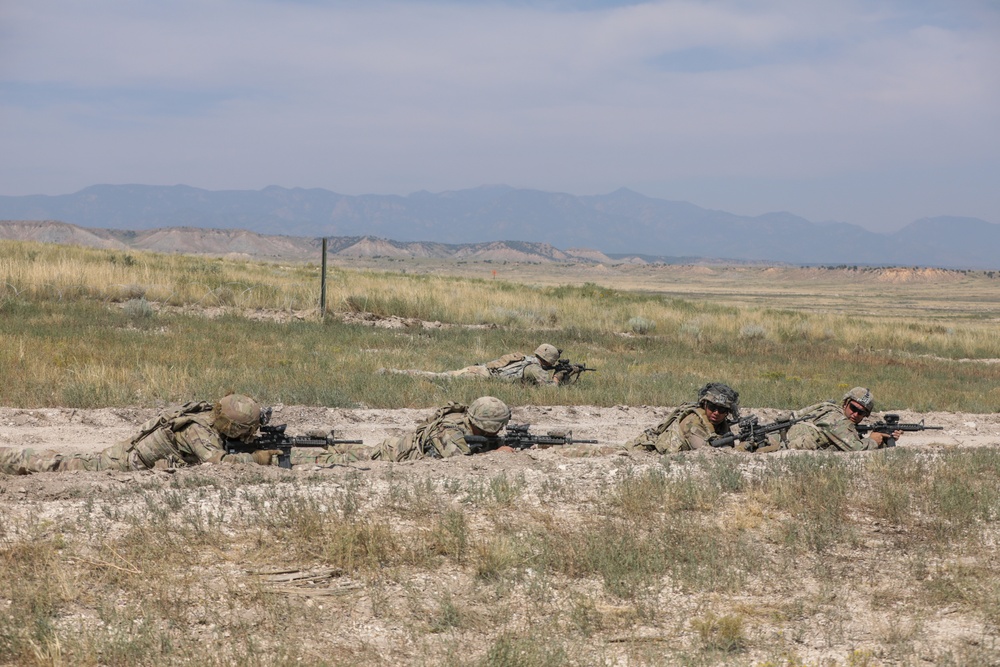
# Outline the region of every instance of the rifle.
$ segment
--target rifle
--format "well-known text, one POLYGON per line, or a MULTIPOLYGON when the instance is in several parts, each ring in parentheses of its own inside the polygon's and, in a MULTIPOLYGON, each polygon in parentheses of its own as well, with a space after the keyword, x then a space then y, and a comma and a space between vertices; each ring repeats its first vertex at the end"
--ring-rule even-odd
POLYGON ((598 444, 598 440, 574 439, 571 431, 550 431, 545 435, 534 435, 529 432, 530 424, 509 424, 502 435, 486 436, 466 435, 464 439, 474 453, 503 446, 509 446, 516 450, 526 449, 534 446, 540 449, 556 446, 578 443, 589 444, 598 444))
POLYGON ((779 421, 766 425, 760 425, 757 416, 751 415, 739 420, 738 424, 740 428, 739 433, 716 437, 708 442, 714 447, 732 446, 737 440, 745 444, 748 452, 753 452, 766 443, 766 436, 770 433, 785 430, 794 424, 804 420, 804 417, 779 421))
POLYGON ((559 359, 554 366, 554 375, 558 375, 562 374, 566 377, 576 378, 584 372, 587 371, 597 372, 597 369, 588 367, 584 364, 572 364, 569 359, 559 359))
POLYGON ((260 427, 260 434, 248 442, 225 438, 225 449, 227 454, 240 453, 251 453, 257 450, 277 449, 281 452, 278 457, 279 467, 291 469, 291 451, 293 447, 324 447, 337 444, 363 444, 363 440, 347 440, 334 438, 332 429, 327 435, 318 437, 306 436, 289 436, 285 434, 286 424, 278 425, 264 425, 260 427))
POLYGON ((856 427, 859 434, 863 436, 871 432, 878 432, 886 435, 887 437, 883 439, 883 447, 896 447, 896 441, 891 435, 894 431, 915 432, 926 430, 943 430, 944 427, 938 426, 931 426, 925 425, 923 419, 918 423, 899 423, 899 415, 895 414, 884 414, 883 421, 866 425, 861 423, 856 427))

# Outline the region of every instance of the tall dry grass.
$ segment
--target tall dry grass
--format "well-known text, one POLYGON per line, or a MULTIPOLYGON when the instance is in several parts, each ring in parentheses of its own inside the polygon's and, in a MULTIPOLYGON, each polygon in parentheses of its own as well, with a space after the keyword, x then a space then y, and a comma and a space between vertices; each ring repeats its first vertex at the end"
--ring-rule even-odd
POLYGON ((852 385, 872 386, 887 407, 988 412, 1000 408, 1000 365, 975 361, 1000 358, 1000 340, 991 321, 975 317, 929 322, 920 316, 869 316, 732 306, 607 288, 596 285, 540 287, 503 281, 367 271, 333 270, 328 291, 328 305, 337 312, 357 311, 459 325, 489 325, 494 328, 374 329, 320 319, 318 267, 133 252, 109 251, 4 241, 0 245, 1 370, 8 381, 0 390, 0 402, 23 406, 50 405, 91 406, 170 401, 238 389, 266 400, 330 405, 425 406, 450 398, 468 400, 487 390, 515 403, 675 404, 689 399, 700 384, 719 379, 738 387, 749 405, 793 408, 838 395, 852 385), (601 368, 573 388, 554 390, 378 376, 379 367, 447 370, 491 359, 510 351, 529 351, 543 341, 558 345, 570 359, 601 368), (286 322, 253 320, 247 316, 263 310, 296 315, 286 322), (224 314, 215 320, 202 317, 205 312, 224 314))

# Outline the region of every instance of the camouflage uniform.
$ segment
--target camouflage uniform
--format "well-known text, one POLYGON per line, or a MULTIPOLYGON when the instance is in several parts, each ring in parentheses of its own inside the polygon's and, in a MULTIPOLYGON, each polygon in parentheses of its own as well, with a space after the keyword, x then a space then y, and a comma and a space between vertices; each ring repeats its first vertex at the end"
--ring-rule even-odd
POLYGON ((806 421, 797 423, 790 427, 784 436, 787 448, 812 450, 829 449, 844 451, 876 450, 882 446, 871 438, 863 437, 859 434, 855 425, 844 413, 844 403, 853 400, 866 408, 869 412, 874 409, 874 402, 869 391, 861 387, 850 390, 839 405, 832 401, 821 402, 793 413, 793 418, 806 417, 806 421))
POLYGON ((352 463, 361 460, 405 461, 426 458, 442 458, 473 453, 464 437, 474 435, 474 426, 483 434, 494 435, 506 425, 510 417, 510 409, 501 400, 491 397, 481 397, 468 406, 452 402, 436 410, 433 415, 419 424, 414 431, 401 436, 388 438, 374 448, 361 445, 331 445, 321 452, 314 449, 293 449, 291 460, 292 465, 334 465, 352 463))
POLYGON ((51 450, 37 450, 33 448, 5 447, 0 447, 0 473, 12 475, 20 475, 38 472, 53 472, 73 470, 97 469, 91 465, 88 467, 89 462, 93 459, 93 455, 63 455, 51 450))
POLYGON ((348 464, 371 459, 373 451, 372 447, 364 445, 342 443, 327 446, 323 449, 313 448, 293 448, 290 457, 290 462, 293 466, 298 465, 317 465, 324 466, 348 464))
POLYGON ((709 383, 699 390, 699 402, 683 404, 672 412, 665 420, 655 427, 649 428, 623 446, 627 451, 656 451, 661 454, 670 454, 686 451, 696 450, 715 451, 709 441, 718 436, 731 434, 732 421, 727 420, 715 426, 709 419, 702 404, 709 402, 729 409, 730 417, 738 417, 738 393, 726 385, 718 383, 709 383))
POLYGON ((716 426, 708 420, 704 409, 697 404, 691 403, 682 405, 672 412, 665 420, 655 427, 647 429, 641 434, 625 444, 624 448, 630 451, 656 451, 661 454, 670 454, 698 449, 715 450, 708 442, 712 438, 730 433, 731 425, 728 421, 716 426))
POLYGON ((252 453, 225 454, 225 437, 248 441, 259 426, 260 407, 246 396, 230 394, 214 405, 204 401, 190 402, 170 411, 163 413, 143 424, 138 435, 127 441, 122 441, 96 454, 81 454, 65 455, 54 451, 25 448, 0 448, 0 472, 11 474, 28 474, 38 472, 58 472, 72 470, 115 470, 124 471, 150 469, 158 464, 163 467, 175 467, 205 463, 253 463, 257 461, 252 453))
POLYGON ((542 361, 551 366, 558 361, 561 351, 549 344, 541 344, 531 356, 518 353, 509 353, 489 362, 465 367, 457 370, 442 372, 432 372, 428 371, 388 369, 387 372, 425 377, 440 378, 470 377, 495 378, 537 385, 556 385, 565 381, 569 383, 576 379, 576 375, 569 373, 556 374, 553 369, 543 368, 542 361))
POLYGON ((445 458, 473 453, 464 437, 479 433, 491 436, 496 434, 508 423, 511 413, 509 407, 498 399, 486 396, 477 399, 467 406, 453 402, 437 410, 430 418, 420 423, 414 431, 405 435, 385 439, 371 454, 372 460, 403 461, 425 458, 445 458))

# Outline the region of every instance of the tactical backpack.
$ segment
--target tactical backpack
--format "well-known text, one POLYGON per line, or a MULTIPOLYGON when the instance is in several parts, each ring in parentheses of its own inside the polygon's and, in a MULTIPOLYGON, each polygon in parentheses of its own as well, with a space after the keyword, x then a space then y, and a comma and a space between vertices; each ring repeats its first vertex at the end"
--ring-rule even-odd
POLYGON ((519 353, 508 353, 495 360, 489 362, 485 365, 491 376, 508 379, 513 378, 521 378, 526 367, 533 364, 538 364, 537 358, 519 353))
POLYGON ((640 447, 648 449, 655 449, 656 443, 659 437, 664 433, 675 423, 695 412, 699 405, 695 403, 687 403, 678 407, 669 414, 666 419, 656 426, 645 429, 640 435, 627 443, 627 447, 640 447))
POLYGON ((429 444, 428 440, 429 434, 433 432, 436 427, 443 423, 446 416, 453 414, 463 414, 467 412, 469 406, 455 402, 450 402, 446 405, 437 409, 432 416, 417 425, 414 435, 414 441, 419 444, 424 453, 428 453, 426 449, 429 444))
POLYGON ((134 446, 154 432, 164 427, 168 427, 171 431, 176 432, 191 424, 195 420, 194 416, 213 410, 213 405, 206 401, 190 401, 162 413, 142 424, 139 433, 131 439, 130 444, 134 446))

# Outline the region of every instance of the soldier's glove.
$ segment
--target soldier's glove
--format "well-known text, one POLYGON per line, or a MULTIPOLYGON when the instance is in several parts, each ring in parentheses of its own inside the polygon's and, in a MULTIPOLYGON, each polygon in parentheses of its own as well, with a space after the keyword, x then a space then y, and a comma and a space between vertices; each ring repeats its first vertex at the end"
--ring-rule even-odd
POLYGON ((280 456, 282 452, 278 449, 272 449, 270 450, 256 450, 252 453, 252 457, 255 463, 259 465, 272 465, 273 457, 280 456))

